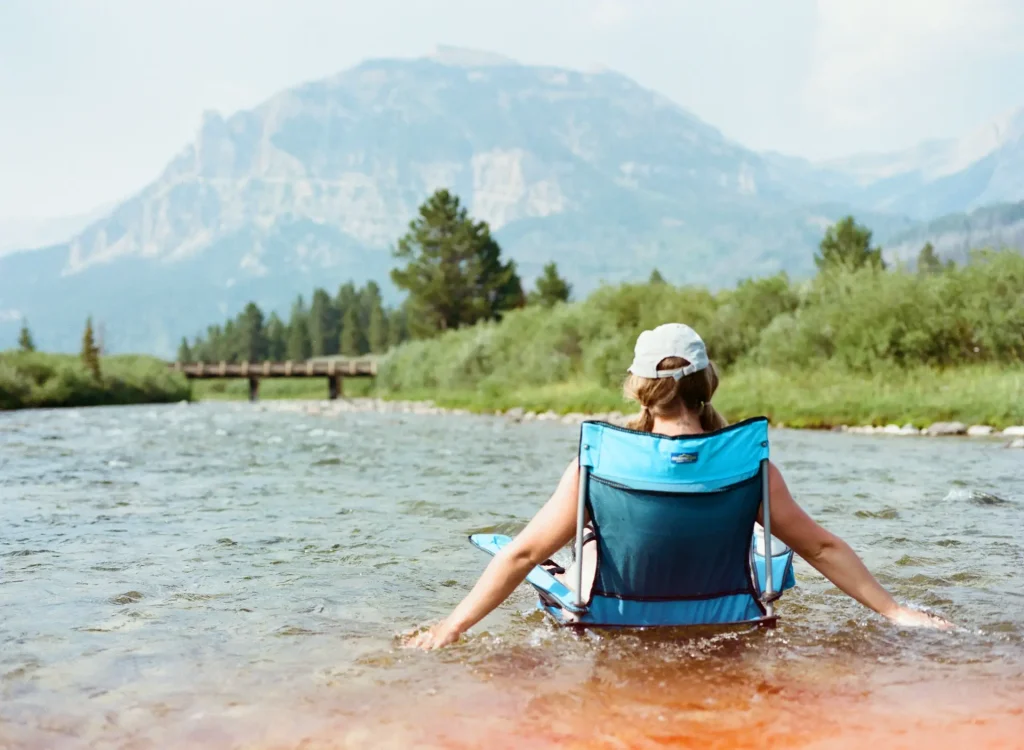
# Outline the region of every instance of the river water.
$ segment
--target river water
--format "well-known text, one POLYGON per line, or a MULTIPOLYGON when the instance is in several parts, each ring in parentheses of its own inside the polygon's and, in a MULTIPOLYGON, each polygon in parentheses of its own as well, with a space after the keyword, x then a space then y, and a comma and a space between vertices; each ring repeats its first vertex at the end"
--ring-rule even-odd
POLYGON ((772 433, 772 451, 798 500, 822 523, 848 540, 898 598, 937 610, 960 626, 950 632, 898 630, 842 595, 800 560, 797 587, 781 600, 779 629, 749 634, 571 633, 555 629, 535 611, 532 592, 524 586, 458 645, 432 654, 400 649, 398 633, 444 614, 465 594, 489 559, 466 542, 467 533, 488 530, 514 534, 546 498, 576 447, 576 427, 546 423, 516 424, 497 418, 387 414, 322 415, 240 404, 20 412, 0 416, 0 748, 700 747, 705 748, 1024 748, 1024 454, 985 440, 908 438, 780 431, 772 433))

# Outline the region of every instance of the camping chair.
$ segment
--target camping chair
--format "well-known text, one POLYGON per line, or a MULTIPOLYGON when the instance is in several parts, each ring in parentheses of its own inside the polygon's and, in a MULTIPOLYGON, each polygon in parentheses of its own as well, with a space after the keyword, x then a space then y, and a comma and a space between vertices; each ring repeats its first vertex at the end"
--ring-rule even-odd
MULTIPOLYGON (((597 544, 597 569, 588 600, 582 598, 582 565, 577 565, 573 592, 542 567, 535 567, 526 579, 540 593, 540 607, 565 626, 636 627, 747 624, 775 627, 774 603, 784 590, 796 585, 792 567, 793 552, 771 536, 768 478, 768 421, 758 417, 704 435, 671 437, 634 431, 591 420, 582 424, 579 453, 580 473, 575 560, 582 560, 585 518, 589 514, 597 544), (763 505, 764 536, 754 533, 758 508, 763 505)), ((493 555, 512 540, 505 535, 477 534, 470 537, 472 544, 493 555)))

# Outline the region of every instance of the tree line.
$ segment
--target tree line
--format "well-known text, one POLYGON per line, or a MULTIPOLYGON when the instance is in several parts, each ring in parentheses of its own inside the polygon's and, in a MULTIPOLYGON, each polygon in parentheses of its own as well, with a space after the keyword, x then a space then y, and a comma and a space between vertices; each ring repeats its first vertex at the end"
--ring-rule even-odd
POLYGON ((530 305, 550 306, 570 299, 572 286, 561 277, 554 262, 546 265, 533 290, 525 294, 514 260, 505 260, 486 222, 473 220, 456 195, 439 189, 419 207, 418 214, 393 250, 393 256, 404 264, 391 272, 392 282, 407 295, 403 304, 394 308, 384 306, 379 285, 372 280, 359 289, 351 282, 342 285, 333 297, 323 288, 314 290, 308 307, 301 296, 294 302, 287 322, 273 313, 268 316, 252 301, 233 319, 209 327, 204 335, 196 336, 191 343, 182 338, 177 357, 179 361, 226 361, 303 360, 313 357, 340 355, 350 357, 382 353, 408 339, 424 339, 485 320, 499 320, 508 311, 530 305))
POLYGON ((700 286, 674 286, 655 271, 648 282, 604 286, 580 302, 541 313, 527 309, 507 315, 499 324, 485 323, 432 340, 407 344, 390 357, 378 376, 377 387, 392 393, 466 392, 496 403, 515 389, 559 383, 595 384, 612 392, 621 384, 638 332, 673 319, 691 324, 707 340, 711 357, 725 369, 763 368, 796 376, 827 370, 864 376, 923 368, 938 370, 975 365, 1020 367, 1024 362, 1024 255, 1012 250, 976 251, 963 263, 951 263, 926 244, 912 263, 885 262, 869 231, 848 216, 827 229, 814 256, 818 272, 809 279, 791 280, 786 274, 743 280, 732 288, 713 291, 700 286))
POLYGON ((301 361, 309 358, 339 355, 351 357, 382 352, 408 338, 405 310, 384 307, 378 283, 371 281, 358 289, 353 282, 342 284, 334 296, 322 288, 315 289, 308 305, 301 294, 294 302, 288 320, 283 320, 274 312, 267 317, 256 303, 250 301, 237 316, 221 325, 210 325, 204 335, 196 336, 192 342, 182 339, 177 356, 179 361, 207 361, 248 362, 292 360, 301 361))

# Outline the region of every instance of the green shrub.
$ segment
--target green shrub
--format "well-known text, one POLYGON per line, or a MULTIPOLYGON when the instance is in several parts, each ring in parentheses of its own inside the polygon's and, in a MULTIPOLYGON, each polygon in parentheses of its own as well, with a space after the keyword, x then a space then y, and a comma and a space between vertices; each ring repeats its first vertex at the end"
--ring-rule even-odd
POLYGON ((85 368, 79 356, 10 351, 0 353, 0 409, 41 408, 73 406, 120 405, 159 402, 171 402, 191 399, 191 391, 188 381, 181 375, 170 370, 164 362, 155 358, 139 356, 116 356, 102 358, 102 377, 98 380, 85 368))

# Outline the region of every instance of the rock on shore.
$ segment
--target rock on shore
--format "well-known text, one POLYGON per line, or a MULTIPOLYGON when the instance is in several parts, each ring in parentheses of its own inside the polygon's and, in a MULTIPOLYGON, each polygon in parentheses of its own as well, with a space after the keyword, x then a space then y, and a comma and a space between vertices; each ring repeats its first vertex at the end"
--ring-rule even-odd
MULTIPOLYGON (((345 413, 373 413, 435 415, 447 414, 468 415, 469 411, 461 409, 446 409, 428 401, 393 401, 369 398, 328 401, 310 401, 288 400, 260 402, 257 408, 262 410, 330 416, 345 413)), ((1010 448, 1024 448, 1024 425, 1008 427, 1000 431, 988 425, 969 425, 959 422, 936 422, 921 430, 911 424, 877 426, 869 425, 851 426, 843 425, 833 428, 833 431, 867 435, 911 436, 967 436, 981 438, 1001 437, 1010 439, 1006 446, 1010 448)), ((624 427, 632 416, 616 412, 592 414, 572 413, 561 415, 553 411, 535 412, 517 407, 495 414, 514 422, 555 422, 568 425, 577 425, 587 420, 602 421, 624 427)))

